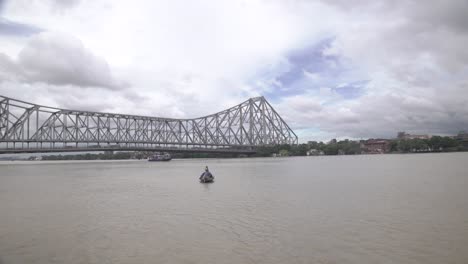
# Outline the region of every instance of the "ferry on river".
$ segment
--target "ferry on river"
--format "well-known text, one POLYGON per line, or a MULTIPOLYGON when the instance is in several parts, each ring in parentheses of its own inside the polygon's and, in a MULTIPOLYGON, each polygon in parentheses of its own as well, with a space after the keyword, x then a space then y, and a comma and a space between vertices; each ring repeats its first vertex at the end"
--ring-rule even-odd
POLYGON ((148 161, 170 161, 172 158, 170 154, 168 153, 156 153, 154 154, 148 158, 148 161))

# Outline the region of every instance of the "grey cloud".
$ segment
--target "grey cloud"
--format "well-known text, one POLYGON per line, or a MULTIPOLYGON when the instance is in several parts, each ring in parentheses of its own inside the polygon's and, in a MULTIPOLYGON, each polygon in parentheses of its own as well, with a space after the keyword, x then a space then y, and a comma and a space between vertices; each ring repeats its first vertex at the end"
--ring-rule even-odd
POLYGON ((0 14, 3 10, 3 8, 5 4, 6 0, 0 0, 0 14))
POLYGON ((410 92, 405 94, 393 94, 367 95, 355 101, 344 103, 337 103, 325 106, 320 113, 311 113, 292 108, 293 102, 286 99, 279 107, 280 112, 284 112, 294 128, 302 128, 313 127, 330 134, 357 138, 382 137, 390 138, 395 136, 398 131, 405 131, 416 133, 443 134, 455 134, 461 130, 468 130, 468 97, 465 96, 466 84, 462 84, 451 88, 447 93, 440 96, 431 92, 414 95, 410 92))
POLYGON ((48 33, 43 33, 33 37, 21 51, 16 62, 4 57, 0 57, 0 69, 3 69, 3 76, 9 73, 13 76, 19 77, 26 82, 42 82, 55 85, 74 85, 80 87, 101 87, 106 89, 117 90, 122 89, 129 85, 115 78, 112 74, 109 66, 105 60, 95 55, 89 50, 84 47, 80 40, 67 35, 48 33))
MULTIPOLYGON (((97 89, 97 87, 91 87, 92 90, 79 89, 73 85, 54 85, 43 83, 37 83, 33 87, 26 83, 20 83, 12 81, 0 82, 0 94, 25 101, 53 107, 77 110, 142 115, 165 117, 181 117, 179 107, 187 105, 183 102, 179 102, 179 98, 173 98, 172 96, 144 94, 140 94, 135 91, 123 90, 115 90, 97 89)), ((193 98, 186 99, 182 98, 188 102, 193 101, 193 98)))
MULTIPOLYGON (((363 20, 365 22, 363 29, 369 32, 359 32, 365 40, 368 33, 376 34, 369 39, 377 38, 379 42, 378 48, 389 51, 388 56, 402 55, 410 59, 415 59, 422 54, 433 56, 441 65, 449 70, 457 70, 468 61, 468 51, 465 47, 468 40, 468 17, 466 13, 468 9, 468 1, 464 0, 442 1, 438 0, 426 1, 411 1, 407 0, 391 1, 381 1, 361 0, 351 1, 334 0, 322 2, 337 6, 347 15, 352 12, 351 18, 359 17, 363 12, 369 20, 363 20)), ((350 17, 342 16, 349 20, 350 17)))
POLYGON ((42 32, 43 30, 37 27, 30 25, 16 22, 0 17, 0 35, 15 36, 28 36, 36 34, 42 32))
POLYGON ((69 8, 73 7, 77 5, 82 1, 80 0, 51 0, 52 4, 59 8, 69 8))
POLYGON ((323 4, 331 5, 339 8, 343 10, 360 9, 372 9, 388 7, 388 5, 394 5, 394 1, 382 1, 362 0, 322 0, 323 4))
POLYGON ((88 89, 79 89, 79 87, 72 85, 53 85, 45 83, 37 83, 33 85, 26 83, 22 83, 14 81, 4 81, 0 83, 0 94, 9 97, 47 106, 86 111, 110 112, 123 113, 128 113, 130 108, 135 108, 135 105, 124 96, 120 90, 111 90, 99 89, 94 86, 91 94, 88 89))
POLYGON ((115 91, 109 91, 109 93, 98 93, 94 92, 93 96, 90 96, 87 92, 82 90, 76 89, 75 90, 73 86, 69 86, 64 89, 64 87, 49 87, 48 90, 53 94, 53 98, 56 103, 62 108, 76 110, 92 111, 103 112, 111 112, 115 106, 113 100, 102 100, 102 98, 116 97, 120 95, 115 93, 115 91), (104 95, 104 97, 100 96, 104 95), (57 91, 50 91, 55 90, 57 91))
POLYGON ((468 9, 468 1, 464 0, 453 0, 451 1, 434 1, 414 2, 412 1, 407 4, 402 11, 414 22, 424 23, 427 28, 436 28, 440 27, 455 31, 468 32, 468 17, 466 13, 468 9))
POLYGON ((461 130, 468 130, 468 50, 465 45, 468 41, 468 17, 465 13, 468 8, 468 1, 349 1, 322 1, 338 8, 338 18, 344 21, 338 29, 334 46, 337 50, 336 55, 349 58, 368 73, 372 82, 365 86, 366 95, 350 102, 331 102, 329 106, 325 106, 321 115, 301 115, 289 109, 296 123, 301 126, 308 125, 333 134, 361 137, 390 137, 400 130, 405 130, 416 133, 454 134, 461 130), (349 109, 349 113, 341 113, 335 110, 341 107, 349 109), (350 119, 346 122, 346 114, 350 119))
POLYGON ((10 81, 17 80, 20 78, 21 74, 21 70, 19 66, 9 57, 6 55, 2 53, 0 53, 0 81, 6 81, 6 80, 10 81))

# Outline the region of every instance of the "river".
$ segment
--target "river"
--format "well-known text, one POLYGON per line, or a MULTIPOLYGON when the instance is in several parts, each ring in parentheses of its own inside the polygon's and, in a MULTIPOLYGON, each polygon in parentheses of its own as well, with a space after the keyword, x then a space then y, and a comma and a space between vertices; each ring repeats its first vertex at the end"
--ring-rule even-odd
POLYGON ((440 154, 332 156, 314 157, 189 160, 175 160, 168 162, 122 161, 0 162, 0 263, 200 263, 418 263, 430 264, 451 263, 468 264, 468 153, 440 154), (216 178, 213 184, 200 184, 197 179, 207 164, 216 178))

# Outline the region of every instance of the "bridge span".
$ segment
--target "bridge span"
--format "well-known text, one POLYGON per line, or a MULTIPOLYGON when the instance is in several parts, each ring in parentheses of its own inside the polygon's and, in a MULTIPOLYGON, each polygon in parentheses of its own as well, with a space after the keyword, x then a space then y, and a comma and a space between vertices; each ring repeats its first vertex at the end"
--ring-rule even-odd
POLYGON ((136 151, 198 152, 213 153, 238 153, 250 154, 255 153, 255 148, 259 146, 282 144, 298 144, 298 137, 264 97, 252 98, 230 108, 208 116, 190 119, 180 119, 120 114, 63 109, 35 104, 7 97, 0 95, 0 154, 11 153, 94 151, 136 151))

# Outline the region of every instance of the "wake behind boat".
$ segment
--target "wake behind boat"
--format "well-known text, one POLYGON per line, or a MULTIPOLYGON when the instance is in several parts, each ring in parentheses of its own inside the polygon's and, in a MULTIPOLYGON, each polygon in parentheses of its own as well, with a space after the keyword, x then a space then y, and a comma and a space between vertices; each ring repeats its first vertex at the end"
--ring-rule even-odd
POLYGON ((156 153, 154 154, 148 158, 148 161, 170 161, 172 158, 170 154, 168 153, 156 153))

